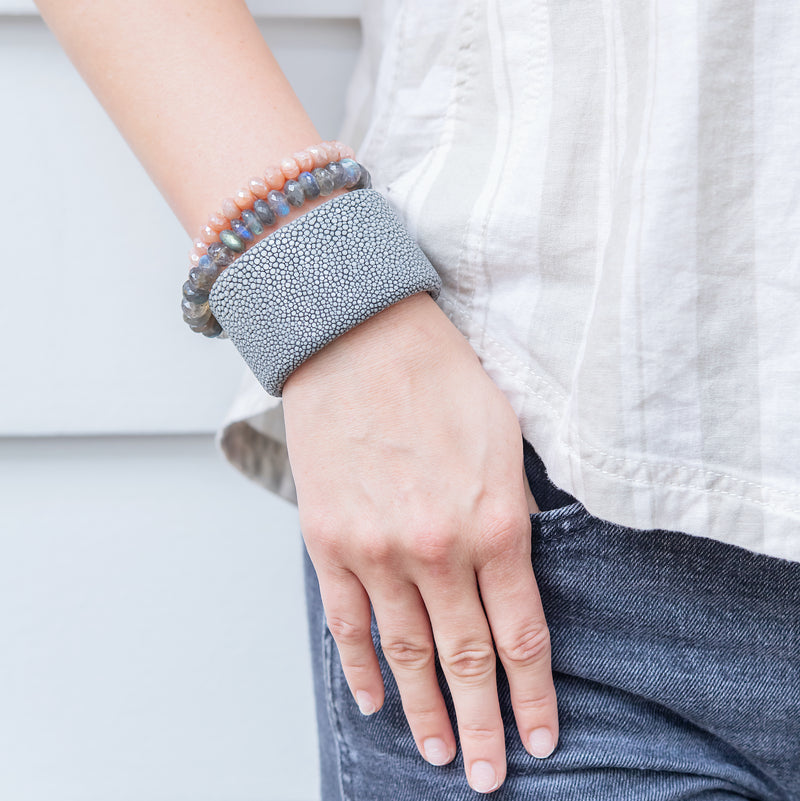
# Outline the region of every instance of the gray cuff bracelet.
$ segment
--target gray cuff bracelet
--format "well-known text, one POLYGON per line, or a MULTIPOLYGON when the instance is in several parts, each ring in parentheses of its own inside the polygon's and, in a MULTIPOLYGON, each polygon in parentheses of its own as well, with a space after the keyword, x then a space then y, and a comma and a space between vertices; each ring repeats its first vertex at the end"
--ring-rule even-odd
POLYGON ((424 290, 437 299, 442 281, 384 197, 374 190, 356 190, 328 201, 281 228, 245 252, 218 276, 208 300, 213 314, 269 395, 280 396, 285 381, 300 364, 341 334, 398 301, 424 290))

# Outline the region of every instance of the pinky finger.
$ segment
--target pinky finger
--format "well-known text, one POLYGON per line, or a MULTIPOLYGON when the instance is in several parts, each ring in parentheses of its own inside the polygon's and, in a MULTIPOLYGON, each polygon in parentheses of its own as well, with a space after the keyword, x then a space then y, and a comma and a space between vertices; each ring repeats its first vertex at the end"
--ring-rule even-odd
POLYGON ((384 702, 384 685, 371 634, 371 610, 369 598, 363 586, 356 576, 348 571, 337 574, 319 575, 320 589, 328 627, 337 645, 344 674, 351 692, 362 714, 369 715, 379 710, 384 702))

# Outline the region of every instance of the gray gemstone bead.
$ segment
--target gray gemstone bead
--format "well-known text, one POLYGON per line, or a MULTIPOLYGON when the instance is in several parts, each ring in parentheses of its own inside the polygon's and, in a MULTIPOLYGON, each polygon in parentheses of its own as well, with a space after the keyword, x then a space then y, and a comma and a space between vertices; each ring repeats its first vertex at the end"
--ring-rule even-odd
POLYGON ((333 191, 334 187, 333 178, 325 167, 313 169, 312 174, 316 180, 322 196, 327 196, 333 191))
POLYGON ((254 211, 246 210, 242 212, 241 219, 251 233, 254 235, 260 235, 264 230, 263 225, 254 211))
POLYGON ((205 336, 211 338, 217 337, 221 334, 223 329, 217 320, 212 316, 203 328, 198 331, 205 336))
POLYGON ((221 242, 215 242, 208 246, 207 254, 211 260, 217 267, 221 269, 228 266, 235 259, 236 255, 232 250, 228 248, 221 242))
POLYGON ((442 281, 387 201, 372 189, 340 195, 289 223, 255 245, 219 276, 208 299, 215 316, 267 392, 280 397, 285 380, 299 365, 338 336, 396 302, 424 290, 437 299, 442 281))
POLYGON ((235 219, 230 222, 232 231, 244 242, 252 240, 253 236, 244 222, 240 219, 235 219))
POLYGON ((194 324, 190 322, 189 327, 193 332, 200 333, 206 336, 218 336, 222 329, 215 317, 210 314, 208 318, 200 323, 194 324))
POLYGON ((369 172, 364 166, 359 164, 360 170, 360 174, 359 179, 353 188, 356 189, 370 189, 372 186, 371 177, 369 172))
POLYGON ((276 221, 276 216, 266 201, 260 198, 259 200, 255 201, 253 209, 261 222, 266 226, 272 226, 276 221))
POLYGON ((311 172, 301 172, 297 179, 303 190, 306 197, 310 199, 317 198, 320 194, 320 187, 311 172))
POLYGON ((267 202, 272 211, 278 216, 287 216, 291 210, 287 199, 284 193, 278 190, 269 190, 267 197, 267 202))
POLYGON ((288 180, 283 188, 283 191, 290 204, 296 207, 302 206, 305 200, 305 194, 299 182, 294 180, 288 180))
POLYGON ((340 161, 340 164, 344 167, 346 175, 346 181, 345 186, 349 188, 353 187, 358 181, 360 177, 360 165, 352 159, 347 158, 340 161))
POLYGON ((219 273, 219 267, 213 263, 206 254, 199 259, 198 263, 192 267, 189 273, 189 282, 192 287, 203 292, 209 292, 215 281, 219 273))
POLYGON ((190 301, 184 298, 181 304, 184 320, 193 325, 204 324, 211 316, 211 311, 208 302, 198 304, 190 301))
POLYGON ((337 162, 331 162, 325 167, 333 179, 334 189, 340 189, 345 187, 347 179, 347 174, 344 166, 337 162))
POLYGON ((199 290, 192 286, 191 282, 187 280, 183 285, 182 290, 183 297, 187 300, 193 303, 204 303, 208 301, 208 293, 204 291, 199 290))
POLYGON ((224 230, 219 235, 222 243, 231 250, 240 253, 244 250, 244 242, 233 230, 224 230))

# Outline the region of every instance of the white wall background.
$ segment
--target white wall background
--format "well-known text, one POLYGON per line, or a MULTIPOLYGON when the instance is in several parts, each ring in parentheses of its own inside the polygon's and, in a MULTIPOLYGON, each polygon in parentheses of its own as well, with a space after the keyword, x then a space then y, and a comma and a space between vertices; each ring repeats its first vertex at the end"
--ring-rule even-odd
MULTIPOLYGON (((179 225, 27 0, 0 0, 0 218, 3 222, 0 369, 0 798, 18 801, 205 801, 311 801, 318 798, 315 731, 302 590, 300 537, 294 508, 243 480, 215 451, 212 437, 238 384, 243 367, 231 344, 192 336, 180 319, 179 303, 189 243, 179 225)), ((359 40, 356 0, 307 0, 291 3, 251 2, 267 40, 324 137, 336 137, 359 40), (325 70, 314 66, 324 50, 325 70)))

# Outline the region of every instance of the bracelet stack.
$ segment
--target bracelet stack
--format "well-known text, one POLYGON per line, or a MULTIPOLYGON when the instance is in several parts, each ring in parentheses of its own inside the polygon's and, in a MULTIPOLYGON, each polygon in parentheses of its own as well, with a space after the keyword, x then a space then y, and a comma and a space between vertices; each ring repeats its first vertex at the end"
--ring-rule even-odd
POLYGON ((435 301, 442 287, 441 279, 387 200, 371 189, 370 173, 354 160, 352 150, 337 142, 324 142, 294 154, 221 203, 221 210, 213 213, 190 251, 191 269, 183 286, 182 315, 192 330, 208 337, 229 337, 269 395, 281 397, 286 379, 306 360, 337 337, 390 306, 417 293, 428 292, 435 301), (310 199, 326 197, 341 189, 356 190, 338 194, 282 226, 277 222, 310 199))
POLYGON ((219 337, 223 332, 209 305, 209 295, 218 275, 253 243, 253 239, 291 212, 291 206, 300 207, 306 200, 328 195, 339 189, 370 189, 371 181, 368 171, 354 160, 352 150, 338 142, 324 142, 296 153, 281 162, 280 166, 268 168, 262 178, 253 178, 233 197, 222 200, 221 210, 213 213, 190 251, 191 266, 188 279, 184 284, 181 306, 184 320, 192 330, 208 337, 219 337))

